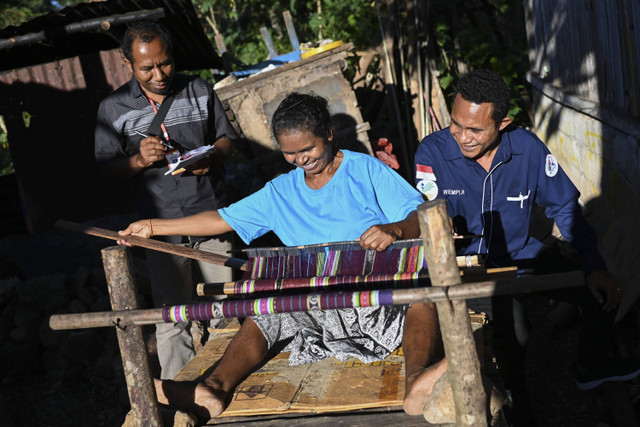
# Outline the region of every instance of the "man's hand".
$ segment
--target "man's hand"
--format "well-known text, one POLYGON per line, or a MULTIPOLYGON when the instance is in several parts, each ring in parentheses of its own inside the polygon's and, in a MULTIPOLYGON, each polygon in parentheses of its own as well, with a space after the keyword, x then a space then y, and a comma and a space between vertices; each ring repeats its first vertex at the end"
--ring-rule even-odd
POLYGON ((140 163, 142 167, 149 167, 158 161, 164 159, 166 148, 162 143, 161 138, 156 136, 150 136, 141 140, 140 144, 139 159, 140 163))
POLYGON ((607 271, 601 270, 593 272, 586 276, 586 283, 589 289, 589 290, 599 303, 603 305, 603 310, 608 311, 616 309, 619 305, 622 294, 622 290, 617 279, 607 271))
POLYGON ((372 249, 380 251, 385 250, 387 247, 400 238, 400 231, 395 224, 386 224, 384 225, 376 225, 371 227, 366 231, 362 235, 358 240, 361 246, 365 249, 372 249))
MULTIPOLYGON (((148 238, 153 237, 153 232, 151 219, 144 219, 132 223, 124 230, 117 231, 120 236, 127 236, 131 235, 139 237, 148 238)), ((125 245, 130 247, 134 246, 133 244, 124 239, 116 241, 120 245, 125 245)))
POLYGON ((201 176, 208 174, 212 163, 213 156, 207 155, 207 156, 190 165, 186 166, 185 170, 195 175, 201 176))

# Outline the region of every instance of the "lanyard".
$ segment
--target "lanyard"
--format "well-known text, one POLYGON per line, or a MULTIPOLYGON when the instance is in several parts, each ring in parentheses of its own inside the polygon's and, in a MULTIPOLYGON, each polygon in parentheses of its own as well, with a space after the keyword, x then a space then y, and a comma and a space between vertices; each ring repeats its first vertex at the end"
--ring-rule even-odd
MULTIPOLYGON (((167 143, 170 141, 167 129, 163 121, 160 125, 163 132, 163 135, 167 143)), ((147 95, 147 98, 149 101, 153 109, 155 114, 157 114, 158 110, 156 106, 154 101, 149 97, 147 95)))

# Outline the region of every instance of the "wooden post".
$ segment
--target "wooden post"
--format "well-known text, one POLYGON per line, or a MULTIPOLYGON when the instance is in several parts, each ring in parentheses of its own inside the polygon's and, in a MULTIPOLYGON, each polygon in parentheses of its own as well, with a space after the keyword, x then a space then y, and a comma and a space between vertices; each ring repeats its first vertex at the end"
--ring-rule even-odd
MULTIPOLYGON (((479 362, 468 313, 466 300, 449 300, 436 303, 448 366, 448 374, 453 393, 456 410, 456 426, 487 426, 486 406, 487 398, 483 386, 479 362)), ((445 200, 438 199, 433 201, 424 203, 418 207, 419 222, 424 245, 424 252, 432 286, 445 286, 456 285, 461 283, 445 200)))
MULTIPOLYGON (((146 347, 140 326, 116 327, 118 340, 132 412, 137 426, 163 426, 151 375, 146 347)), ((104 267, 113 310, 130 310, 138 308, 134 281, 132 273, 130 253, 126 246, 113 246, 101 250, 104 267)))

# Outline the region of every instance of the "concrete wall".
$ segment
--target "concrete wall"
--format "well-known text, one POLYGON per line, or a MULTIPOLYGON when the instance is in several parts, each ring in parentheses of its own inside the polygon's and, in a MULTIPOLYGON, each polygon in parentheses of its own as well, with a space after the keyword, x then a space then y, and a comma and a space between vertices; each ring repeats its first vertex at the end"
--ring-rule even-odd
POLYGON ((606 110, 594 103, 572 96, 529 76, 529 80, 533 85, 536 133, 544 141, 581 192, 581 202, 584 206, 586 217, 596 230, 599 238, 601 252, 611 272, 615 274, 621 282, 625 292, 621 313, 625 312, 636 301, 640 291, 640 199, 640 124, 626 119, 625 115, 606 110))

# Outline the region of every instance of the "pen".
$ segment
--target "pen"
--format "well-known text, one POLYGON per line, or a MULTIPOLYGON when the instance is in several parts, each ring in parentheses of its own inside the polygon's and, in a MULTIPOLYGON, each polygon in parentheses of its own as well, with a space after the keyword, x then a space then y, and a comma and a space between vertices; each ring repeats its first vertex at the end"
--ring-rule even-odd
MULTIPOLYGON (((170 144, 164 141, 161 141, 162 145, 170 149, 175 149, 170 144)), ((141 132, 137 130, 134 130, 135 133, 143 137, 144 138, 148 137, 148 135, 146 135, 141 132)))

